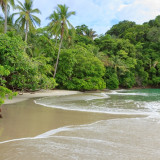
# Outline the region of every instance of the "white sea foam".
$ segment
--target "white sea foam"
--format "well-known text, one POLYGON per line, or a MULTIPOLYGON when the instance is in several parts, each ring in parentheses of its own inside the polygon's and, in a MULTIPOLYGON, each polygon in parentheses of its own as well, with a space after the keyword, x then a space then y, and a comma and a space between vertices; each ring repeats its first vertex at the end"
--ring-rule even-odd
MULTIPOLYGON (((104 94, 111 95, 124 95, 124 96, 128 95, 139 96, 137 95, 142 96, 148 96, 148 94, 146 93, 124 93, 116 91, 110 91, 112 92, 107 92, 104 94)), ((120 89, 119 91, 121 91, 120 89)))
POLYGON ((68 131, 72 129, 73 128, 70 128, 74 126, 65 126, 67 127, 63 127, 51 130, 39 135, 35 137, 30 137, 15 139, 13 139, 0 142, 0 144, 2 144, 12 142, 18 141, 31 140, 40 139, 44 139, 54 135, 54 134, 64 131, 68 131))
POLYGON ((110 98, 110 96, 102 92, 103 93, 95 93, 89 94, 85 94, 85 96, 81 96, 80 99, 81 100, 91 101, 92 100, 105 99, 110 98))
POLYGON ((137 110, 130 109, 126 110, 127 109, 110 108, 105 108, 104 110, 101 108, 96 107, 90 108, 85 108, 87 109, 81 108, 73 108, 75 107, 71 108, 70 106, 70 108, 63 106, 49 105, 41 103, 39 103, 35 102, 35 103, 46 107, 59 109, 73 111, 87 112, 92 113, 100 113, 113 114, 117 114, 132 115, 149 115, 149 113, 147 112, 141 112, 137 110))
POLYGON ((37 104, 47 107, 60 109, 64 110, 77 111, 85 112, 100 113, 118 114, 125 114, 130 115, 128 114, 137 115, 142 115, 147 114, 148 116, 148 113, 145 113, 137 110, 131 109, 124 109, 121 107, 120 109, 119 105, 124 105, 124 103, 130 103, 134 102, 131 100, 125 101, 124 99, 124 102, 113 103, 109 100, 110 96, 109 96, 105 93, 101 93, 99 94, 87 95, 87 97, 81 95, 81 97, 75 97, 78 99, 74 100, 72 101, 69 97, 69 100, 64 99, 62 99, 68 103, 66 104, 62 104, 56 99, 50 102, 51 101, 47 101, 48 99, 49 98, 44 99, 40 99, 33 101, 37 104), (100 99, 108 99, 105 101, 104 107, 103 105, 101 106, 97 105, 94 101, 93 103, 92 100, 97 100, 100 99), (87 105, 86 103, 85 106, 81 106, 76 105, 77 101, 77 100, 86 101, 87 105), (111 105, 114 107, 109 107, 105 106, 106 105, 111 105), (87 102, 87 101, 92 101, 88 103, 87 102))
MULTIPOLYGON (((160 101, 144 102, 146 101, 136 101, 134 97, 134 99, 128 98, 126 100, 124 96, 121 100, 121 95, 125 96, 129 95, 138 96, 146 96, 142 99, 146 99, 145 97, 150 95, 146 93, 119 93, 123 91, 121 90, 117 91, 116 89, 116 91, 97 93, 90 93, 73 96, 63 97, 57 97, 60 99, 50 99, 46 98, 40 99, 35 101, 36 104, 42 105, 47 107, 60 109, 64 110, 77 111, 86 112, 99 113, 116 114, 137 115, 145 115, 150 117, 154 115, 158 117, 160 110, 160 101), (117 98, 113 99, 112 100, 112 95, 117 95, 117 98), (61 100, 63 100, 63 103, 61 103, 61 100), (103 100, 101 102, 100 98, 101 99, 103 100)), ((152 96, 156 96, 154 95, 152 94, 152 96)))
POLYGON ((99 96, 94 97, 86 99, 86 101, 96 100, 101 99, 111 98, 109 97, 111 96, 104 94, 106 93, 102 94, 99 96))
POLYGON ((134 103, 134 100, 125 100, 126 103, 134 103))
POLYGON ((42 134, 35 137, 36 138, 46 138, 50 136, 63 131, 67 131, 71 130, 71 127, 73 126, 69 126, 67 127, 63 127, 51 130, 42 134))
POLYGON ((0 142, 0 144, 2 144, 11 142, 20 141, 27 140, 36 139, 33 137, 27 137, 25 138, 13 139, 0 142))
POLYGON ((7 140, 5 141, 1 141, 0 144, 8 143, 12 142, 21 141, 29 140, 42 139, 48 138, 55 135, 55 134, 65 131, 69 131, 79 129, 82 127, 88 127, 93 125, 104 121, 105 120, 100 120, 102 121, 98 121, 90 124, 78 125, 73 125, 62 127, 48 131, 42 134, 38 135, 34 137, 28 137, 16 139, 7 140))
POLYGON ((160 101, 155 101, 153 102, 145 102, 145 105, 144 106, 152 111, 160 111, 160 101))
POLYGON ((147 118, 157 121, 157 120, 160 121, 160 101, 154 101, 152 102, 134 102, 137 106, 139 108, 144 108, 147 113, 148 111, 148 117, 147 118))
POLYGON ((136 104, 138 108, 143 108, 148 109, 149 112, 160 112, 160 101, 144 102, 146 101, 143 102, 139 101, 140 102, 136 101, 134 103, 136 104))

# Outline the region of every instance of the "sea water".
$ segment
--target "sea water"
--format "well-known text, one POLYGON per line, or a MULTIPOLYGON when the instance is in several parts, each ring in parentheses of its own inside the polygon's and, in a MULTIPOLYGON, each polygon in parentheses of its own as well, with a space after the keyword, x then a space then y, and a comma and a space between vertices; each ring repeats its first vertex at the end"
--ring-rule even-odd
POLYGON ((64 126, 56 129, 50 130, 34 137, 27 137, 0 142, 0 152, 6 152, 6 154, 2 154, 2 159, 31 160, 79 160, 152 160, 159 160, 160 154, 160 89, 140 89, 136 90, 120 90, 96 93, 83 93, 75 95, 40 98, 34 102, 47 107, 80 112, 92 112, 96 114, 106 113, 106 117, 108 114, 115 114, 119 115, 123 114, 130 115, 138 115, 134 118, 119 118, 103 120, 100 120, 90 124, 64 126), (139 115, 144 115, 141 117, 137 116, 139 115))
POLYGON ((159 115, 160 109, 160 89, 139 89, 137 90, 122 90, 112 91, 97 93, 85 93, 73 95, 65 96, 53 97, 49 97, 36 100, 35 103, 46 106, 47 107, 57 108, 67 110, 83 111, 88 112, 106 113, 123 114, 142 114, 151 116, 155 115, 159 115))

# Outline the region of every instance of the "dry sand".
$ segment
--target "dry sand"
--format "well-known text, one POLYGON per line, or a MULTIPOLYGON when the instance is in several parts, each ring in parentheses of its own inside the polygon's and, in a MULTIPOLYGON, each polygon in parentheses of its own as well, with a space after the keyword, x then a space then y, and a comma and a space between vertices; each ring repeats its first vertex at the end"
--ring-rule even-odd
POLYGON ((28 93, 30 92, 24 93, 23 94, 23 95, 18 94, 16 97, 12 97, 14 98, 10 100, 6 99, 4 104, 11 104, 24 101, 31 98, 45 97, 52 96, 68 95, 76 94, 78 93, 82 93, 78 91, 61 90, 41 90, 39 91, 34 92, 28 93))

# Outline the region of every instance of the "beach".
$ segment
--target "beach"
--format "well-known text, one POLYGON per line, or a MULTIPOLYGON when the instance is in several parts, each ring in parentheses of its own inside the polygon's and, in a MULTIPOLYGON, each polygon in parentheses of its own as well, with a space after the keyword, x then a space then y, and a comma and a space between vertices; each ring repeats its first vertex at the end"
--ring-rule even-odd
POLYGON ((60 109, 54 108, 50 108, 35 104, 34 100, 37 99, 44 97, 61 96, 80 94, 83 94, 83 92, 76 91, 56 90, 49 90, 47 91, 43 90, 41 91, 35 92, 34 94, 30 93, 23 93, 23 95, 19 95, 19 93, 17 96, 10 100, 6 100, 4 105, 2 108, 3 119, 2 120, 1 119, 4 130, 1 134, 0 141, 20 138, 27 137, 33 137, 53 129, 55 129, 66 126, 87 124, 102 120, 112 119, 119 118, 124 118, 135 117, 138 115, 125 115, 109 114, 97 113, 87 112, 71 111, 60 109))
POLYGON ((75 91, 61 90, 39 90, 41 91, 31 92, 27 92, 21 93, 23 92, 18 92, 18 95, 17 96, 12 98, 11 100, 7 99, 6 99, 4 104, 11 104, 27 100, 27 99, 34 98, 44 97, 51 96, 59 96, 75 94, 80 93, 79 91, 75 91))
MULTIPOLYGON (((157 137, 160 133, 159 124, 145 118, 147 115, 135 114, 130 114, 104 113, 79 110, 70 110, 63 108, 53 107, 47 107, 42 105, 36 104, 46 98, 43 97, 48 97, 49 100, 53 99, 55 103, 60 103, 64 102, 67 103, 71 99, 85 99, 94 102, 93 98, 99 97, 99 93, 86 93, 74 91, 55 91, 42 91, 34 94, 26 93, 19 95, 9 102, 8 99, 2 109, 3 117, 0 121, 0 151, 1 159, 4 160, 9 159, 22 160, 61 160, 84 159, 88 160, 95 159, 97 160, 102 159, 102 160, 111 159, 115 160, 128 159, 134 160, 135 159, 143 159, 147 160, 156 159, 159 154, 158 149, 160 145, 159 141, 157 137), (59 102, 60 98, 62 102, 59 102)), ((82 105, 84 101, 81 100, 77 102, 82 105)), ((74 106, 76 104, 70 103, 74 106)), ((100 102, 104 99, 100 100, 100 102)))

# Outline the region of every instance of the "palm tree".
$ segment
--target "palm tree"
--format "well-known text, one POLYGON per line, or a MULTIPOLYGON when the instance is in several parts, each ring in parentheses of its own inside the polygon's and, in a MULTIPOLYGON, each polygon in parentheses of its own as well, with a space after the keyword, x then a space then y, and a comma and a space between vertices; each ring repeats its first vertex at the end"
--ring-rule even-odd
POLYGON ((86 35, 93 40, 96 36, 97 37, 96 31, 93 31, 93 29, 89 29, 86 31, 86 35))
POLYGON ((7 21, 9 6, 10 8, 9 3, 14 9, 15 3, 14 5, 14 0, 0 0, 0 5, 2 9, 4 12, 5 18, 4 29, 4 33, 8 32, 7 31, 7 21))
POLYGON ((28 31, 31 30, 33 30, 34 29, 36 25, 40 25, 41 22, 40 19, 36 16, 32 14, 36 13, 40 14, 41 13, 39 9, 35 8, 37 9, 32 9, 33 7, 33 0, 25 0, 24 4, 23 4, 19 1, 18 0, 19 6, 18 4, 15 8, 19 10, 19 12, 13 14, 13 16, 15 15, 19 15, 19 17, 15 22, 16 24, 20 24, 23 29, 25 29, 25 42, 27 42, 28 31))
POLYGON ((51 21, 48 26, 48 30, 52 33, 51 34, 55 36, 56 42, 56 46, 57 44, 57 39, 61 32, 60 28, 61 30, 61 28, 59 24, 59 14, 58 13, 54 11, 47 19, 51 20, 51 21))
MULTIPOLYGON (((75 15, 75 12, 74 11, 68 12, 68 8, 69 9, 65 4, 63 5, 58 5, 58 7, 57 7, 55 12, 53 14, 57 15, 56 16, 56 19, 53 19, 56 21, 52 21, 54 25, 53 26, 55 27, 53 27, 56 31, 57 34, 60 30, 60 41, 58 53, 57 57, 57 61, 56 61, 54 73, 53 78, 55 78, 57 70, 58 63, 59 61, 59 57, 61 49, 64 36, 64 33, 68 34, 66 33, 68 33, 68 29, 70 28, 74 28, 73 27, 69 21, 68 19, 71 15, 75 15)), ((51 14, 50 17, 52 17, 51 14)))
POLYGON ((119 56, 112 56, 110 60, 111 60, 111 65, 114 69, 117 74, 124 74, 122 73, 128 71, 128 67, 127 66, 119 56), (122 70, 121 71, 121 73, 118 73, 118 69, 122 70))

